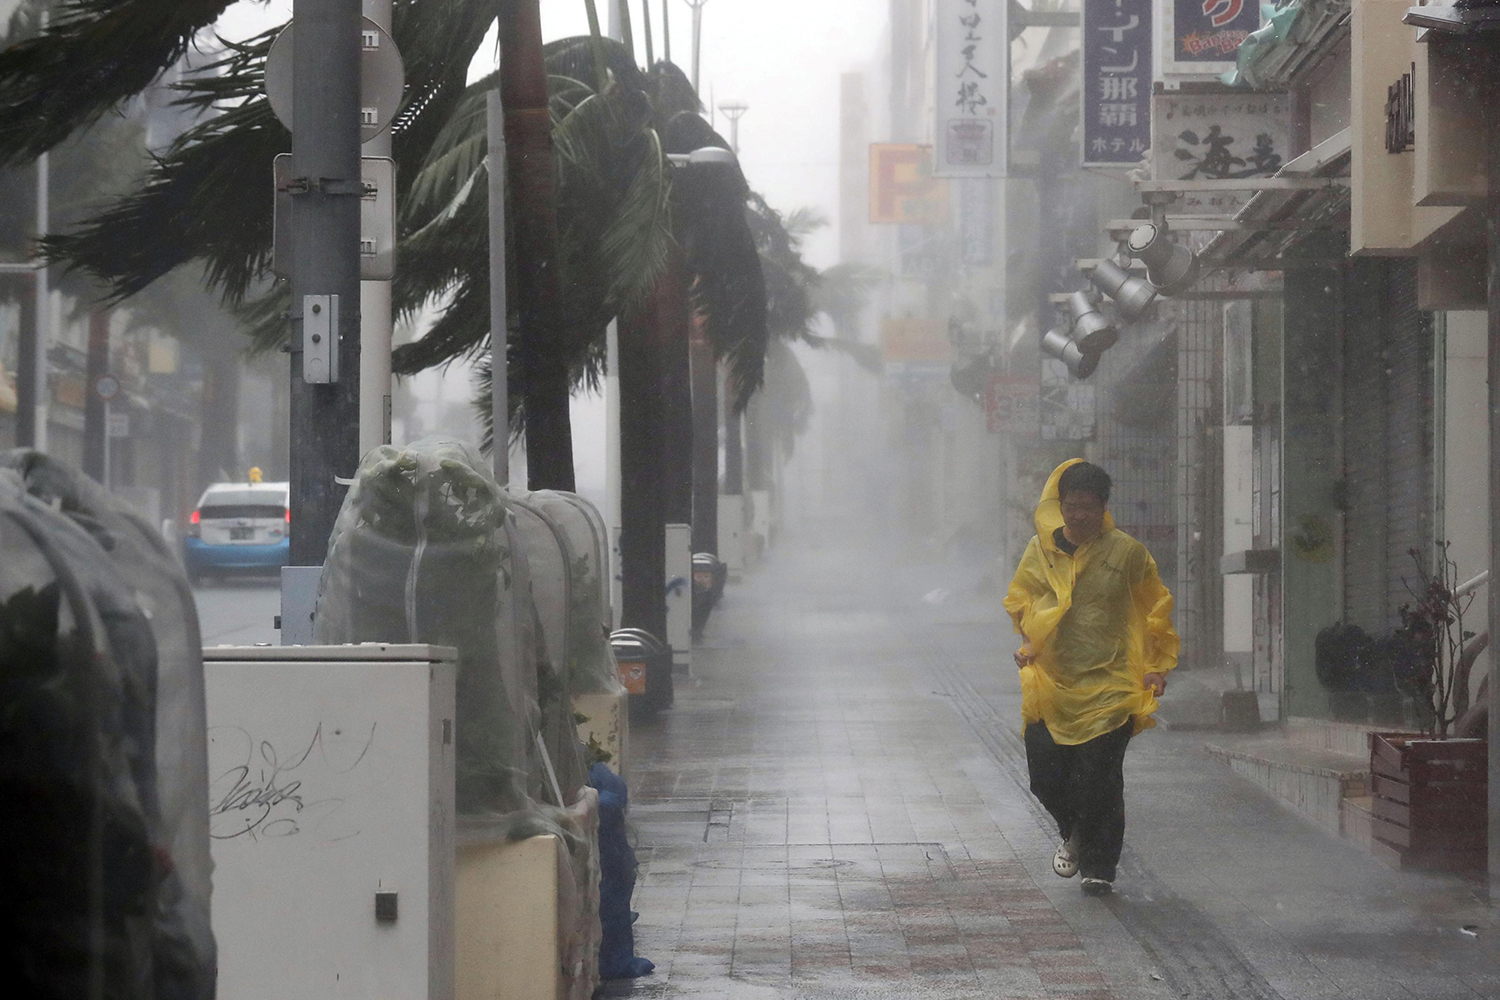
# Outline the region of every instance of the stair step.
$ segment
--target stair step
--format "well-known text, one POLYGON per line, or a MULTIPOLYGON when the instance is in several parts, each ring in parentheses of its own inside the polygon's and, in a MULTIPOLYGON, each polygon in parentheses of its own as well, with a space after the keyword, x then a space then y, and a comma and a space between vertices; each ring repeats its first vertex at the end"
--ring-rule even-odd
POLYGON ((1369 795, 1369 759, 1292 741, 1278 735, 1271 737, 1256 737, 1233 741, 1224 739, 1205 745, 1208 752, 1225 763, 1236 773, 1254 782, 1334 835, 1343 835, 1343 803, 1346 799, 1369 795))

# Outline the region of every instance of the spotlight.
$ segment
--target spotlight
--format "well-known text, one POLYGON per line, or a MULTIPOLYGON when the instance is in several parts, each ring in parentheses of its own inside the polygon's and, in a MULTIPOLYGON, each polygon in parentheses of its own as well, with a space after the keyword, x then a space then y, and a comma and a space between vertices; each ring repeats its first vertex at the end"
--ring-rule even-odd
POLYGON ((1043 336, 1042 343, 1043 353, 1064 363, 1073 377, 1077 379, 1087 379, 1097 367, 1099 354, 1085 351, 1061 329, 1051 329, 1043 336))
POLYGON ((1087 293, 1081 290, 1073 292, 1068 298, 1067 305, 1073 319, 1071 339, 1083 353, 1097 355, 1115 345, 1119 337, 1119 332, 1113 324, 1105 319, 1087 293))
POLYGON ((1196 282, 1199 274, 1199 263, 1195 255, 1185 247, 1171 241, 1165 228, 1149 223, 1136 228, 1132 233, 1127 244, 1130 254, 1146 263, 1148 278, 1161 294, 1171 296, 1186 290, 1196 282))
POLYGON ((1139 319, 1156 299, 1157 289, 1150 282, 1131 275, 1112 259, 1102 259, 1087 275, 1091 283, 1105 295, 1114 301, 1122 318, 1129 322, 1139 319))

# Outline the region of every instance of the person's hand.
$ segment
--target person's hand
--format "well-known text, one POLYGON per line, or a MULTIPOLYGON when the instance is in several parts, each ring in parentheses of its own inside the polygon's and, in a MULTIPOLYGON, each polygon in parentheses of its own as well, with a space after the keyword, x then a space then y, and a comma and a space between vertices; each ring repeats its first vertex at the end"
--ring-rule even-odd
POLYGON ((1028 646, 1024 645, 1014 652, 1014 659, 1018 668, 1023 668, 1034 662, 1034 657, 1030 651, 1028 646))
POLYGON ((1157 672, 1153 672, 1144 674, 1143 680, 1146 687, 1152 691, 1154 695, 1159 697, 1165 693, 1167 682, 1165 673, 1157 672))

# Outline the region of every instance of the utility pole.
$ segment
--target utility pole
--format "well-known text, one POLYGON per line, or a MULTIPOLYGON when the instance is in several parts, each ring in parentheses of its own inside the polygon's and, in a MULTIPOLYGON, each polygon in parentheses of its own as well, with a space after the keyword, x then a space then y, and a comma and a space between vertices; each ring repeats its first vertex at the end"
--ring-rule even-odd
MULTIPOLYGON (((1488 623, 1491 638, 1500 636, 1500 576, 1495 569, 1500 566, 1500 43, 1492 34, 1475 54, 1482 66, 1487 62, 1488 98, 1485 102, 1487 152, 1486 230, 1488 247, 1487 281, 1490 522, 1490 569, 1488 623)), ((1489 688, 1488 734, 1488 866, 1491 903, 1493 907, 1500 888, 1500 686, 1492 666, 1489 688)), ((1492 663, 1500 664, 1500 657, 1492 653, 1492 663)), ((1491 650, 1498 648, 1492 640, 1491 650)))
POLYGON ((709 0, 683 0, 693 10, 692 72, 692 83, 695 94, 699 92, 701 52, 701 42, 702 8, 709 0))
POLYGON ((294 0, 293 12, 298 35, 293 54, 293 225, 291 369, 290 565, 309 568, 325 561, 328 540, 344 495, 335 477, 352 477, 359 458, 361 355, 360 332, 360 208, 363 191, 360 160, 360 81, 362 9, 360 0, 294 0), (326 369, 316 363, 325 350, 330 355, 326 369))
MULTIPOLYGON (((380 445, 391 443, 391 414, 392 382, 391 361, 393 326, 391 281, 360 281, 360 334, 361 348, 359 374, 359 456, 380 445)), ((363 0, 363 14, 387 32, 392 29, 393 0, 363 0)), ((392 154, 392 131, 388 127, 363 144, 363 155, 389 158, 392 154)))
POLYGON ((503 109, 499 90, 491 90, 486 95, 488 141, 489 263, 490 320, 491 324, 492 461, 495 478, 500 485, 509 486, 509 453, 508 348, 504 182, 506 151, 503 109))

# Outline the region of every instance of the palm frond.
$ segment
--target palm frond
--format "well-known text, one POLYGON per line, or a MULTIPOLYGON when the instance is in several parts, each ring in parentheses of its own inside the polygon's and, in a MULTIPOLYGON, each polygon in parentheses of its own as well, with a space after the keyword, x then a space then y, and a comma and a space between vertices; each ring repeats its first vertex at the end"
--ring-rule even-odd
MULTIPOLYGON (((54 7, 50 26, 0 51, 0 165, 16 165, 30 161, 150 86, 167 69, 181 58, 199 32, 215 22, 232 0, 65 0, 54 7)), ((40 27, 12 21, 12 35, 40 27)))
POLYGON ((153 166, 142 188, 116 201, 71 233, 52 236, 43 242, 43 252, 50 261, 95 275, 108 289, 111 300, 126 299, 166 273, 191 260, 203 261, 208 282, 232 305, 241 302, 250 288, 270 270, 273 205, 272 159, 290 148, 290 137, 263 99, 232 109, 186 132, 153 166))

